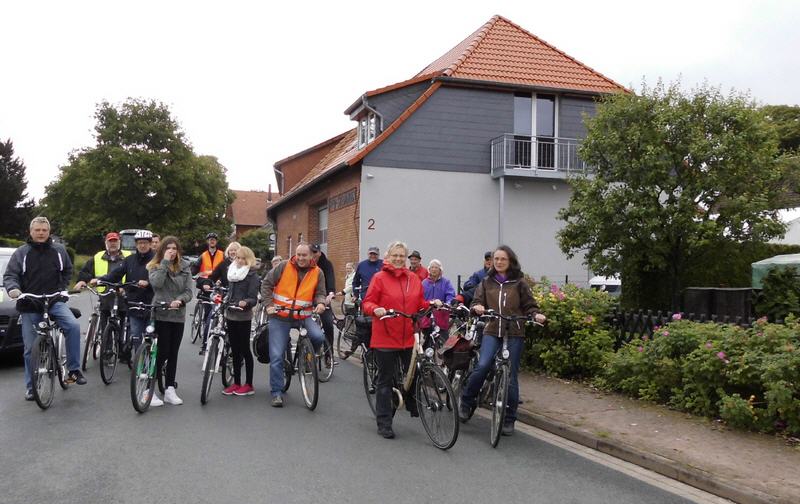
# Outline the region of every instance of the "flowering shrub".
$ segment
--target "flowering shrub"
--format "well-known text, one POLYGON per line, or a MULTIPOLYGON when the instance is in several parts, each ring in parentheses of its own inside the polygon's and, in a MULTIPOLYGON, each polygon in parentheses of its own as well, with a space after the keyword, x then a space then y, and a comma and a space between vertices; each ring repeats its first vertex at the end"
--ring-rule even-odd
POLYGON ((581 289, 573 285, 567 285, 561 288, 544 280, 533 287, 534 296, 541 310, 547 317, 548 321, 545 327, 536 326, 529 331, 525 352, 523 356, 523 365, 539 369, 561 376, 592 376, 601 371, 607 358, 613 351, 613 337, 603 322, 603 318, 609 311, 614 301, 607 293, 598 291, 581 289))

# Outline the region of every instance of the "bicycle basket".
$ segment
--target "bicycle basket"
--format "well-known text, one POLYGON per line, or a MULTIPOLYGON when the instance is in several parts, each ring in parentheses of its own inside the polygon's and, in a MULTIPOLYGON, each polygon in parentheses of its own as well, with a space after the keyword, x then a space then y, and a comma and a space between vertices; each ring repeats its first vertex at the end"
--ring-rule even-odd
POLYGON ((370 345, 371 335, 372 318, 368 317, 360 316, 355 319, 356 327, 356 335, 359 341, 363 342, 368 349, 370 345))
POLYGON ((472 342, 467 340, 460 334, 454 334, 448 338, 441 350, 441 355, 444 363, 450 371, 467 369, 473 354, 473 346, 472 342))
POLYGON ((268 325, 265 323, 258 326, 255 333, 256 334, 252 345, 253 349, 253 353, 258 361, 258 362, 266 364, 270 363, 269 350, 269 336, 268 325))

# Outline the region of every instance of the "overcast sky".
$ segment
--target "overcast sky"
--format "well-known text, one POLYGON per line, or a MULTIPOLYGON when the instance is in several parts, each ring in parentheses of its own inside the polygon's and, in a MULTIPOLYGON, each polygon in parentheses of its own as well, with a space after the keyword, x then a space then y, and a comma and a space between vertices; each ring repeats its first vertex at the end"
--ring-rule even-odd
POLYGON ((562 2, 516 1, 290 2, 129 1, 4 1, 0 17, 0 139, 12 139, 17 154, 27 165, 29 194, 39 199, 71 151, 93 145, 94 107, 103 100, 119 103, 131 96, 166 102, 197 153, 217 156, 227 169, 231 189, 265 189, 273 182, 272 163, 353 127, 342 111, 366 91, 408 79, 498 13, 623 85, 638 89, 643 79, 653 85, 659 77, 670 83, 681 75, 685 88, 703 82, 749 92, 761 104, 800 104, 800 1, 580 1, 562 2))

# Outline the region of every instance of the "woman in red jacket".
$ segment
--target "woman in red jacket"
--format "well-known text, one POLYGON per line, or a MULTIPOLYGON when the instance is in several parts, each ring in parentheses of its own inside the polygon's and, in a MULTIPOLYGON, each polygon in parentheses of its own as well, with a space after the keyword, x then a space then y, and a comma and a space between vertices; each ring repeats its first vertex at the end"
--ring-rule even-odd
MULTIPOLYGON (((411 319, 401 317, 378 321, 390 309, 407 313, 414 313, 428 306, 428 302, 424 300, 422 285, 418 276, 406 268, 406 259, 408 255, 408 248, 405 243, 397 241, 390 244, 387 249, 387 256, 381 271, 374 275, 370 283, 363 305, 365 314, 375 317, 372 324, 371 348, 375 353, 378 371, 376 382, 376 411, 378 434, 388 439, 393 438, 392 421, 392 383, 398 356, 402 359, 405 366, 409 364, 414 340, 414 329, 411 319)), ((409 397, 405 402, 412 416, 418 416, 415 400, 409 397)))

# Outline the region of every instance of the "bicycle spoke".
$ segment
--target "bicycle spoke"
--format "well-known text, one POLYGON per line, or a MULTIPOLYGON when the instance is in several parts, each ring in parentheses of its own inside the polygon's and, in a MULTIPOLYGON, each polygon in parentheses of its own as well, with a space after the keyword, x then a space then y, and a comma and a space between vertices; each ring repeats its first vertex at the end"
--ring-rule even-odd
POLYGON ((429 437, 435 446, 441 449, 448 449, 454 445, 457 439, 459 427, 456 408, 451 407, 455 402, 455 397, 449 382, 441 369, 430 363, 424 363, 417 381, 415 398, 422 423, 429 437))

